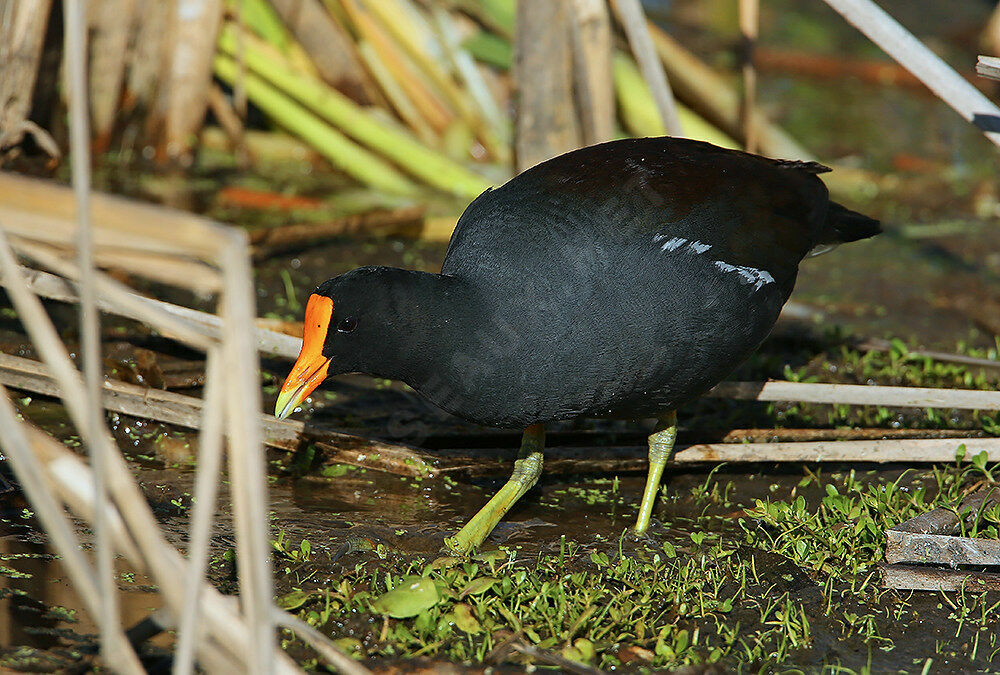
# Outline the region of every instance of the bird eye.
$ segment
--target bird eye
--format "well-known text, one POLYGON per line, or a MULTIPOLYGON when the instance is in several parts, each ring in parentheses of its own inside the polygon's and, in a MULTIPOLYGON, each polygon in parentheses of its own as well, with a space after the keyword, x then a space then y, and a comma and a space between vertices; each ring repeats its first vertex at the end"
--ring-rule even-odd
POLYGON ((354 318, 349 317, 345 317, 338 322, 337 328, 338 332, 345 333, 349 333, 355 330, 357 322, 354 318))

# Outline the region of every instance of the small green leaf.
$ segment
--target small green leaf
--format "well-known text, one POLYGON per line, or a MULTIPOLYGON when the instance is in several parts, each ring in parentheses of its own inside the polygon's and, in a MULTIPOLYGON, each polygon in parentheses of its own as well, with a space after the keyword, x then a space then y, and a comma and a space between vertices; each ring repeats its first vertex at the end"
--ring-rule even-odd
POLYGON ((428 578, 417 576, 408 576, 402 578, 399 584, 392 590, 380 596, 372 602, 372 607, 375 612, 397 618, 410 618, 416 616, 437 604, 440 599, 436 585, 428 578))
POLYGON ((484 593, 500 580, 494 577, 479 577, 467 585, 459 594, 459 599, 463 599, 469 595, 478 595, 484 593))
POLYGON ((300 590, 295 590, 278 598, 276 602, 279 607, 286 610, 294 610, 304 605, 313 595, 313 593, 300 590))
POLYGON ((463 603, 455 605, 452 611, 454 623, 462 631, 469 634, 474 634, 481 631, 481 626, 479 622, 473 614, 470 606, 463 603))

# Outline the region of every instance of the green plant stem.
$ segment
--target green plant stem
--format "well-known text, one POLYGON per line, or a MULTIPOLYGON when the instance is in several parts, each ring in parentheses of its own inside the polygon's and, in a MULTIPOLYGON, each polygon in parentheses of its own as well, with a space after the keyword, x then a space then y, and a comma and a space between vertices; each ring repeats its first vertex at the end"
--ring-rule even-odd
MULTIPOLYGON (((414 196, 419 192, 417 186, 382 159, 361 147, 252 73, 248 72, 244 78, 248 98, 272 119, 307 142, 338 168, 364 184, 391 193, 414 196)), ((214 63, 215 72, 225 82, 233 84, 239 76, 237 64, 232 59, 225 56, 217 56, 214 63)))
MULTIPOLYGON (((473 198, 492 185, 490 181, 423 145, 404 132, 385 126, 344 95, 312 77, 298 73, 271 58, 256 47, 253 39, 247 39, 244 54, 248 69, 284 93, 292 97, 360 143, 390 159, 408 172, 436 188, 467 198, 473 198)), ((228 25, 220 35, 219 49, 230 55, 235 54, 236 44, 235 28, 228 25)))

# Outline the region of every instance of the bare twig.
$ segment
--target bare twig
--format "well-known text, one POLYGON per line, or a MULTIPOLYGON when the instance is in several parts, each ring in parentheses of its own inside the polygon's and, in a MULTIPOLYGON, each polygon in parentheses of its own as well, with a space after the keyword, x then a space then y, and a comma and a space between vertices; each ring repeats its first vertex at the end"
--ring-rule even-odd
POLYGON ((611 0, 628 38, 631 49, 656 102, 667 134, 673 136, 682 136, 683 134, 673 94, 662 63, 658 57, 649 32, 646 19, 639 0, 611 0))

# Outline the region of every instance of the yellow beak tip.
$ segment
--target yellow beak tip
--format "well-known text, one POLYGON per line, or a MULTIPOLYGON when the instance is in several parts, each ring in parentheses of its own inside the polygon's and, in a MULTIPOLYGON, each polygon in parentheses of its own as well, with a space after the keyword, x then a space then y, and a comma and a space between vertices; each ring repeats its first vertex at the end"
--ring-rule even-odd
POLYGON ((278 396, 275 406, 275 417, 280 420, 288 417, 295 409, 299 405, 300 401, 296 400, 295 391, 284 392, 278 396))

